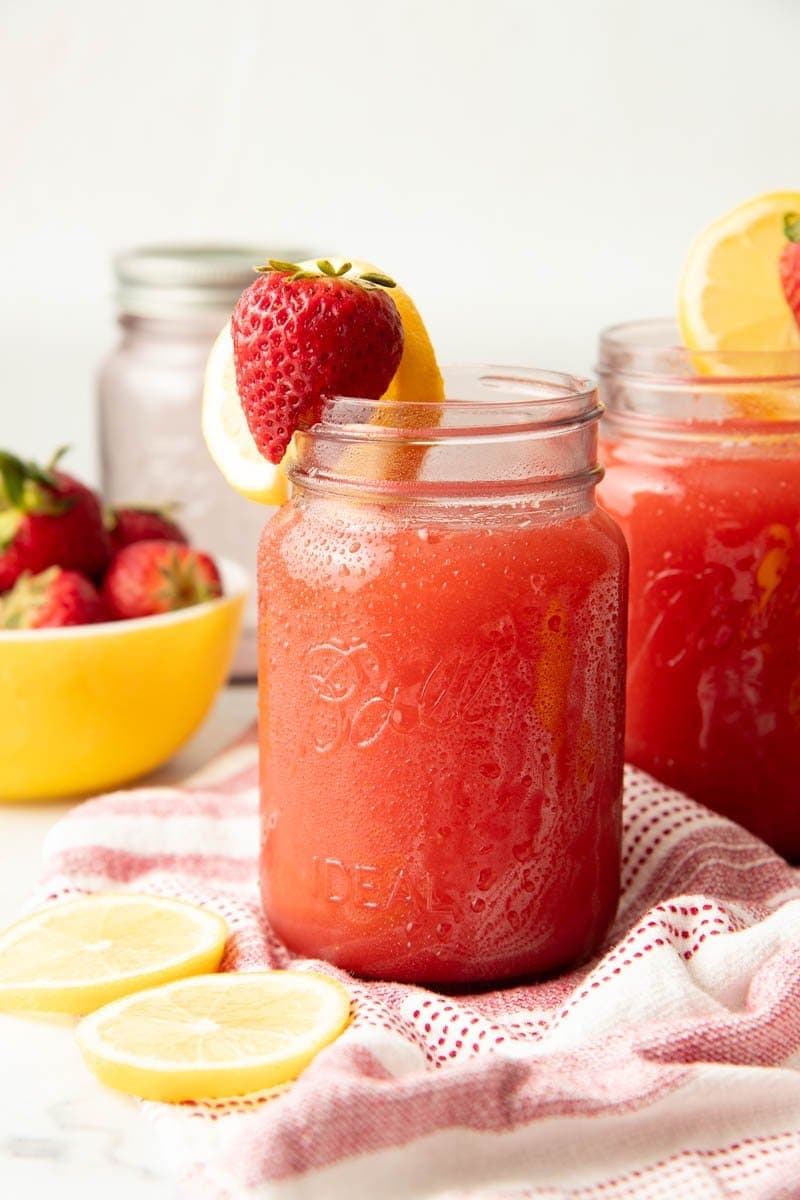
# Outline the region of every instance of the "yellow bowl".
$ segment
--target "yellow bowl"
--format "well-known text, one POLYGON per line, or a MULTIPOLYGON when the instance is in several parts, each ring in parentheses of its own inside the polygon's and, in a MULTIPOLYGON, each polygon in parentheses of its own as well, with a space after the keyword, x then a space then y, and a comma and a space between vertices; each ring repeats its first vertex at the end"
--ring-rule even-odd
POLYGON ((85 794, 120 785, 161 765, 187 740, 204 718, 228 673, 240 627, 246 592, 245 573, 230 562, 221 565, 226 594, 221 598, 172 613, 128 621, 59 629, 24 631, 0 631, 0 799, 10 801, 36 800, 85 794))

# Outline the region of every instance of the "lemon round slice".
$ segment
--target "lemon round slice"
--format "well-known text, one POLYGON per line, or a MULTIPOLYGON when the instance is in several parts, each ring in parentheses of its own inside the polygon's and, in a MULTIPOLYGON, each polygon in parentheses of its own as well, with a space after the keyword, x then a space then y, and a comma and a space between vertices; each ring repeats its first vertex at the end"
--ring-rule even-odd
POLYGON ((288 494, 288 481, 285 467, 286 457, 278 466, 262 457, 249 430, 241 405, 236 385, 231 329, 228 321, 218 336, 207 361, 202 404, 202 428, 207 447, 215 463, 229 484, 246 498, 264 504, 282 505, 288 494))
POLYGON ((759 196, 738 206, 708 226, 693 243, 680 281, 678 314, 681 334, 688 349, 703 351, 780 351, 800 349, 800 332, 783 294, 779 273, 779 258, 785 242, 783 220, 786 213, 800 210, 800 192, 776 192, 759 196))
POLYGON ((29 1010, 84 1014, 136 990, 218 968, 228 932, 225 922, 215 914, 186 903, 147 895, 108 893, 53 904, 31 914, 0 933, 0 1010, 29 1010))
POLYGON ((216 974, 187 979, 126 997, 95 1012, 80 1023, 76 1036, 89 1067, 106 1085, 143 1098, 172 1102, 237 1096, 292 1081, 322 1048, 335 1039, 349 1022, 350 996, 342 985, 327 977, 305 972, 275 971, 216 974))

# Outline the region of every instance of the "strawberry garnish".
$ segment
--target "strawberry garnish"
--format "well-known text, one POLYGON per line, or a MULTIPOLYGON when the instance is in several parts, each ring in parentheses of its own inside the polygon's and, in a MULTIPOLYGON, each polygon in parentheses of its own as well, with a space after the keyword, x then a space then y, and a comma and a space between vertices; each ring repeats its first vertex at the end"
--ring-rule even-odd
POLYGON ((115 557, 105 576, 102 592, 109 614, 116 619, 136 618, 177 610, 213 599, 223 594, 218 568, 209 555, 174 541, 153 540, 137 542, 123 548, 115 557))
POLYGON ((105 608, 93 584, 79 572, 53 567, 37 575, 23 573, 9 592, 0 599, 0 629, 35 629, 92 624, 106 619, 105 608))
POLYGON ((395 286, 390 278, 373 272, 345 278, 352 264, 346 263, 336 270, 327 260, 318 260, 315 270, 305 270, 294 264, 271 260, 254 282, 242 293, 232 316, 232 330, 237 387, 245 418, 260 452, 273 463, 280 462, 296 429, 312 425, 320 416, 324 399, 337 394, 377 400, 386 391, 399 365, 403 349, 403 327, 388 290, 395 286))
POLYGON ((116 553, 127 545, 146 540, 166 540, 176 542, 187 543, 188 539, 184 531, 173 518, 170 507, 125 506, 111 508, 107 514, 106 523, 110 537, 112 553, 116 553))
POLYGON ((785 297, 797 323, 800 328, 800 213, 789 213, 784 216, 784 230, 787 242, 782 251, 779 262, 780 275, 785 297))
POLYGON ((7 451, 0 451, 0 592, 8 590, 25 571, 36 574, 54 565, 81 571, 91 577, 100 577, 108 561, 110 549, 99 500, 93 491, 74 478, 59 470, 57 465, 63 452, 59 452, 47 467, 23 460, 7 451))

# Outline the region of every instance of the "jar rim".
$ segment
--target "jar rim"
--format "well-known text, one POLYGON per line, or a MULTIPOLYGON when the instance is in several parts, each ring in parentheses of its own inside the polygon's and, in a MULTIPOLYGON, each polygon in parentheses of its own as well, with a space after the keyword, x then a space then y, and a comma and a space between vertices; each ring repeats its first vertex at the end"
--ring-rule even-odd
POLYGON ((319 420, 309 428, 298 430, 294 439, 295 456, 288 477, 302 489, 434 503, 471 499, 506 503, 536 494, 539 507, 548 495, 564 504, 566 495, 586 494, 603 474, 597 463, 597 425, 603 410, 594 383, 582 377, 532 368, 480 364, 449 367, 444 370, 446 400, 385 401, 336 396, 325 402, 319 420))
POLYGON ((729 387, 740 384, 771 382, 797 384, 800 380, 800 349, 765 350, 690 350, 683 344, 677 322, 670 318, 649 318, 615 324, 601 331, 596 372, 600 380, 612 375, 638 378, 652 382, 690 383, 701 388, 729 387))
POLYGON ((552 432, 599 419, 602 411, 595 383, 586 377, 538 368, 492 364, 455 364, 444 369, 446 399, 375 400, 338 395, 326 401, 319 419, 306 433, 313 436, 387 438, 406 441, 502 435, 514 432, 552 432))

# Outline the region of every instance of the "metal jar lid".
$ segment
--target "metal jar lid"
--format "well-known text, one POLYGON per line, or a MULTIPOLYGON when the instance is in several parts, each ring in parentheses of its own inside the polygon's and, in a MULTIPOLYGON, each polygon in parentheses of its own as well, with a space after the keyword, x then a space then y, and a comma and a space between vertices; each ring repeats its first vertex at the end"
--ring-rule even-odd
POLYGON ((216 245, 163 245, 142 247, 120 253, 113 259, 117 282, 116 299, 121 311, 126 314, 148 317, 185 317, 204 312, 229 312, 242 290, 254 280, 254 267, 272 258, 295 263, 312 256, 308 250, 216 245))

